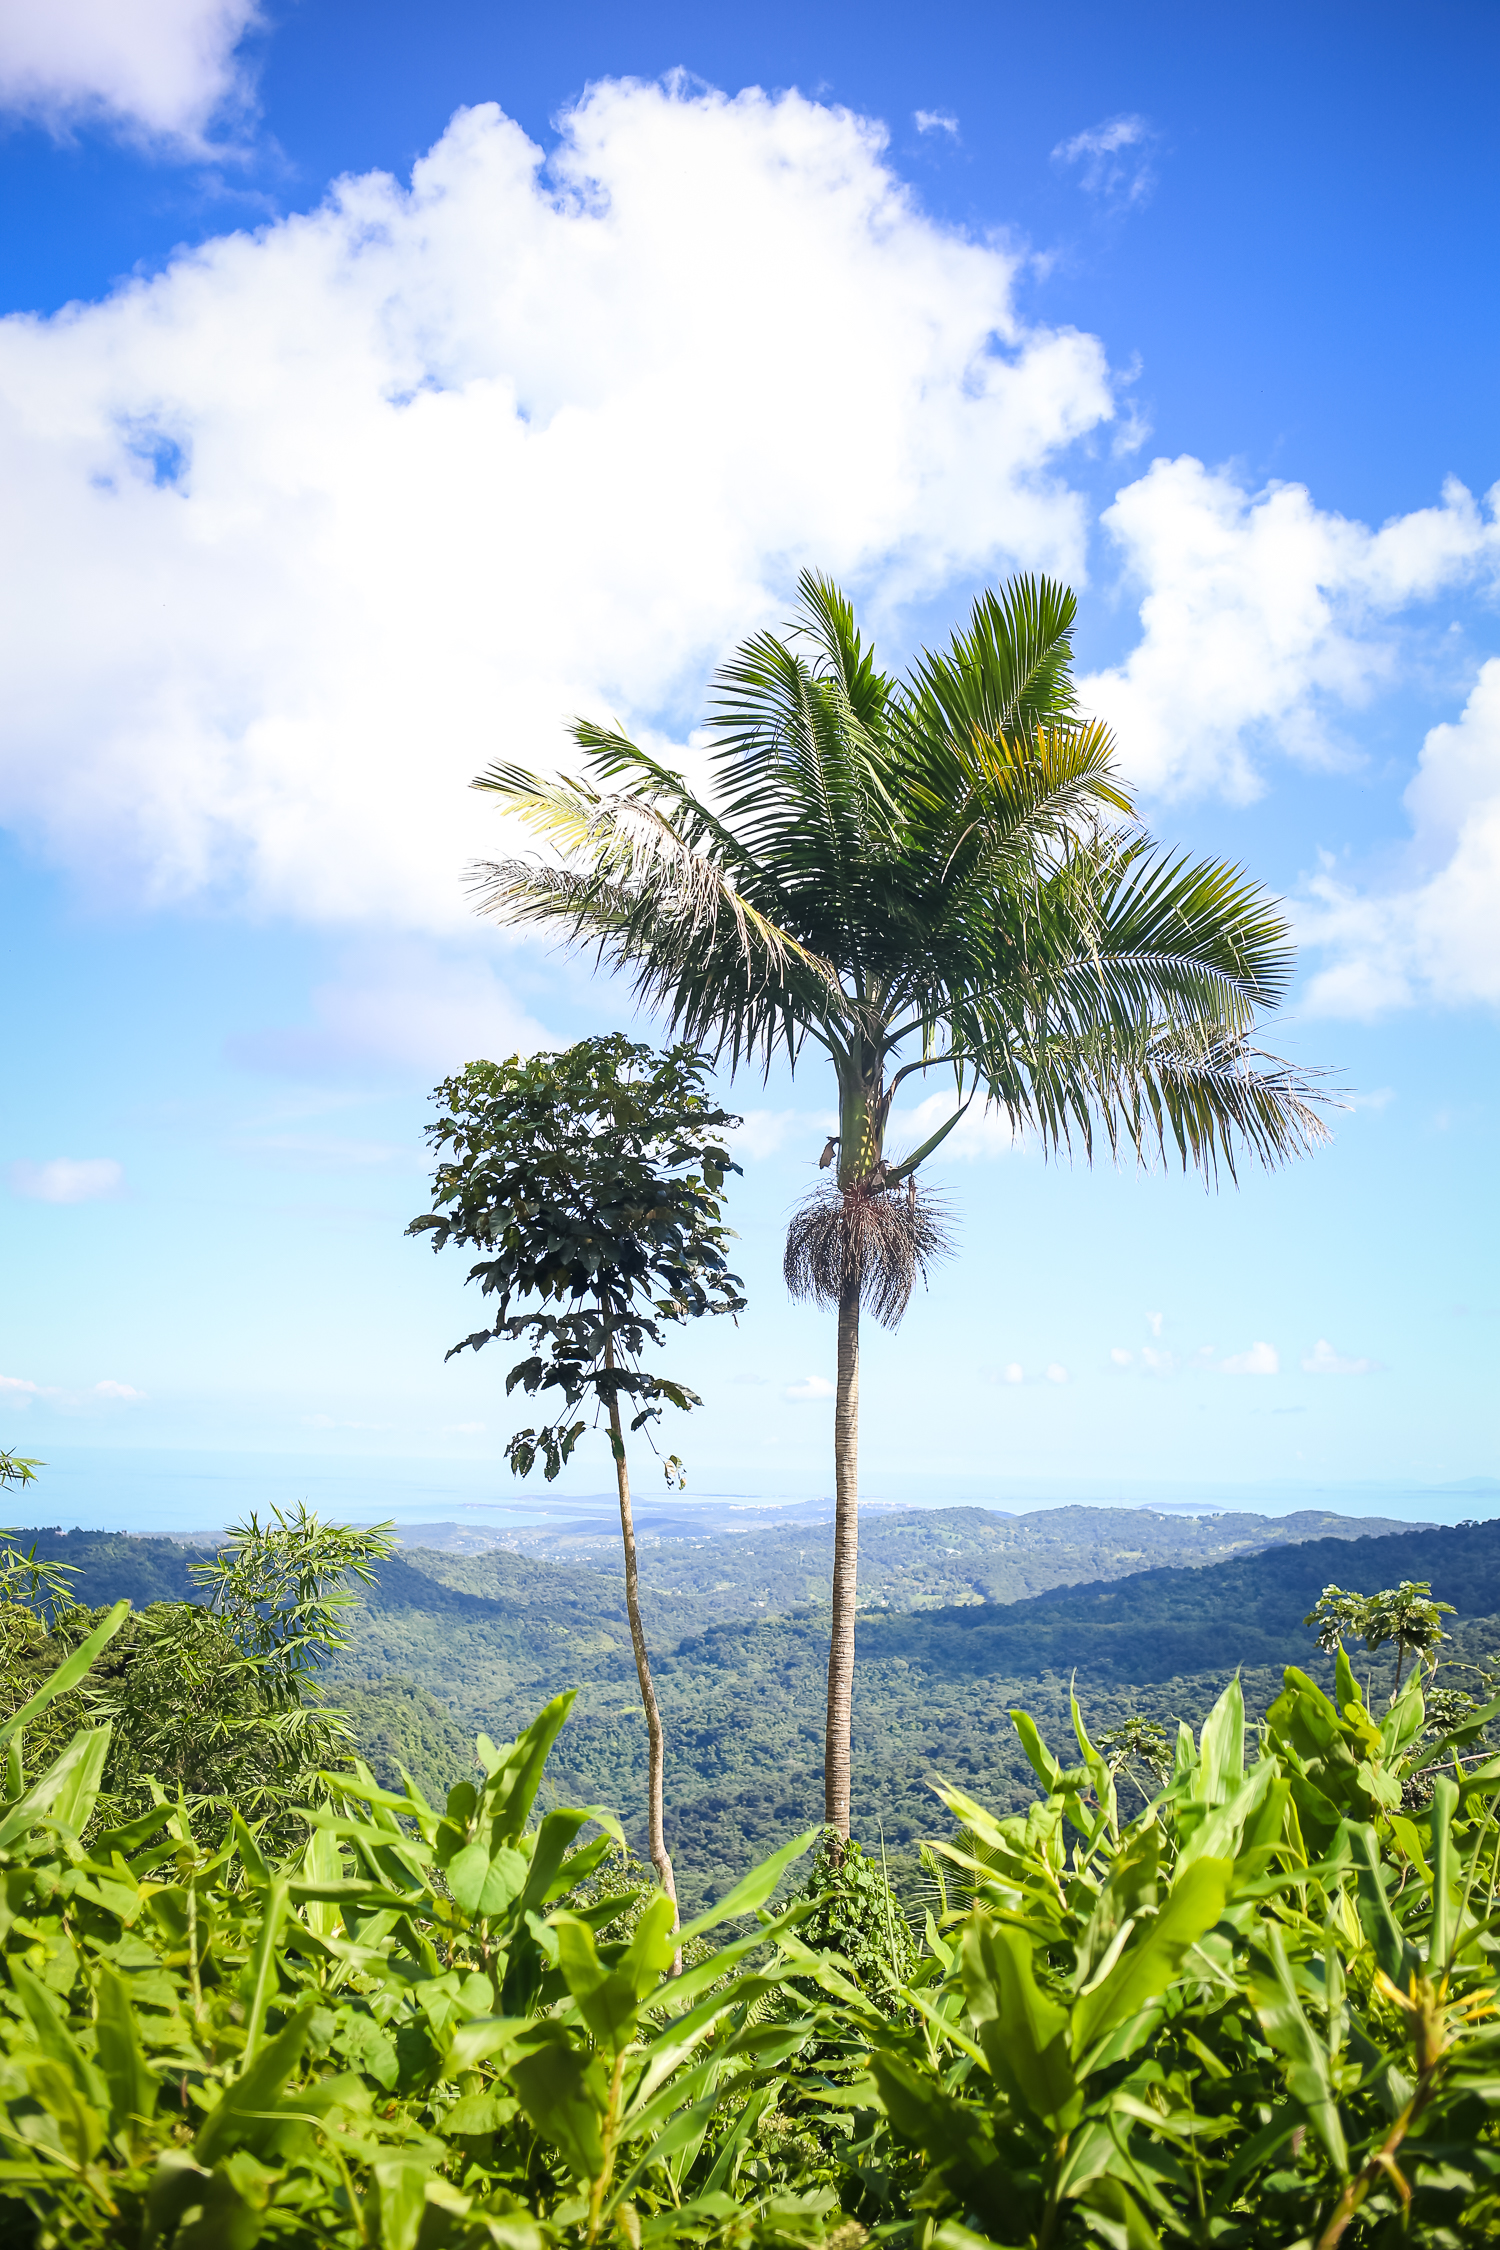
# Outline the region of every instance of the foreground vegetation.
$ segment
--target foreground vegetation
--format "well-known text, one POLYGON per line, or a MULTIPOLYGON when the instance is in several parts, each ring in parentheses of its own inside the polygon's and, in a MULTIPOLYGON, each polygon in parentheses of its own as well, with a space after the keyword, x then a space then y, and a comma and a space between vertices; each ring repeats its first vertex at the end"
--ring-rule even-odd
POLYGON ((247 1821, 237 1808, 148 1786, 134 1818, 100 1810, 115 1728, 89 1717, 44 1764, 26 1753, 128 1630, 121 1602, 0 1728, 7 1764, 0 1832, 0 2223, 17 2243, 193 2250, 267 2243, 434 2250, 450 2245, 857 2245, 868 2238, 923 2250, 1209 2245, 1462 2244, 1500 2238, 1500 2022, 1491 1999, 1500 1922, 1500 1761, 1480 1746, 1489 1708, 1447 1706, 1448 1733, 1432 1726, 1432 1665, 1419 1660, 1394 1704, 1371 1709, 1341 1645, 1331 1695, 1293 1666, 1257 1735, 1232 1681, 1196 1736, 1181 1728, 1156 1789, 1161 1742, 1141 1723, 1101 1747, 1072 1705, 1073 1742, 1060 1758, 1024 1713, 1015 1728, 1040 1788, 1026 1812, 1001 1816, 947 1783, 939 1791, 957 1825, 926 1854, 931 1894, 918 1936, 874 1863, 833 1838, 789 1893, 815 1831, 795 1839, 674 1936, 672 1901, 622 1856, 619 1824, 601 1807, 542 1807, 546 1764, 573 1698, 559 1695, 508 1745, 484 1737, 440 1807, 415 1787, 385 1790, 358 1759, 310 1777, 304 1805, 247 1821))

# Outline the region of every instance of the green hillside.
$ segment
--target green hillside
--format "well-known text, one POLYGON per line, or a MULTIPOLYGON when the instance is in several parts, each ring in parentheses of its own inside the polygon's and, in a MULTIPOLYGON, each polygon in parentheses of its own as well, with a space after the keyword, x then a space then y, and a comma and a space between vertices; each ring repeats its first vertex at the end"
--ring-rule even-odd
MULTIPOLYGON (((1301 1621, 1328 1580, 1363 1588, 1425 1578, 1460 1611, 1455 1651, 1483 1662, 1500 1643, 1500 1523, 1290 1542, 1226 1560, 1148 1569, 1008 1601, 978 1600, 970 1586, 951 1607, 869 1606, 859 1627, 854 1792, 856 1829, 908 1859, 920 1838, 946 1825, 927 1782, 939 1772, 998 1807, 1027 1803, 1033 1786, 1007 1713, 1022 1701, 1055 1738, 1065 1735, 1070 1677, 1096 1730, 1132 1714, 1197 1722, 1236 1668, 1254 1711, 1266 1707, 1289 1660, 1325 1669, 1301 1621)), ((351 1648, 335 1665, 331 1682, 376 1770, 392 1781, 403 1764, 429 1789, 443 1789, 467 1763, 474 1731, 510 1734, 562 1685, 581 1688, 549 1773, 560 1800, 608 1802, 633 1823, 643 1816, 645 1741, 619 1579, 613 1572, 506 1550, 467 1555, 407 1548, 392 1558, 354 1617, 351 1648)), ((756 1855, 820 1817, 826 1611, 812 1602, 725 1620, 686 1571, 651 1558, 647 1607, 668 1744, 668 1835, 687 1898, 718 1892, 756 1855)), ((126 1592, 139 1601, 187 1592, 187 1555, 170 1542, 77 1537, 52 1543, 85 1568, 80 1590, 96 1602, 126 1592)), ((969 1553, 1006 1553, 979 1511, 955 1510, 876 1522, 871 1570, 895 1572, 910 1558, 907 1594, 936 1549, 970 1539, 969 1553)), ((727 1539, 693 1565, 704 1578, 763 1559, 727 1539)), ((1052 1561, 1065 1568, 1104 1543, 1098 1523, 1084 1523, 1071 1549, 1059 1537, 1052 1561)), ((1139 1536, 1164 1540, 1176 1519, 1154 1517, 1139 1536)), ((1125 1511, 1051 1511, 1055 1519, 1123 1515, 1125 1511)), ((1232 1519, 1219 1519, 1222 1538, 1242 1535, 1232 1519)), ((1377 1691, 1388 1663, 1369 1665, 1377 1691)))
MULTIPOLYGON (((1237 1512, 1194 1516, 1137 1508, 1072 1505, 1015 1516, 973 1506, 898 1511, 863 1510, 860 1529, 860 1606, 903 1610, 1020 1600, 1058 1586, 1115 1578, 1162 1565, 1203 1565, 1318 1537, 1348 1539, 1407 1531, 1411 1525, 1390 1518, 1348 1518, 1310 1509, 1279 1517, 1237 1512)), ((740 1533, 731 1527, 734 1512, 700 1504, 690 1521, 721 1525, 709 1533, 669 1529, 675 1512, 645 1503, 637 1529, 645 1591, 660 1603, 690 1602, 706 1620, 784 1611, 831 1600, 833 1520, 755 1522, 740 1533)), ((591 1524, 484 1535, 470 1526, 413 1526, 403 1537, 410 1546, 440 1549, 453 1560, 496 1546, 534 1559, 578 1565, 613 1575, 619 1568, 619 1523, 607 1510, 591 1524)), ((450 1582, 487 1590, 482 1570, 472 1577, 456 1572, 450 1582)))

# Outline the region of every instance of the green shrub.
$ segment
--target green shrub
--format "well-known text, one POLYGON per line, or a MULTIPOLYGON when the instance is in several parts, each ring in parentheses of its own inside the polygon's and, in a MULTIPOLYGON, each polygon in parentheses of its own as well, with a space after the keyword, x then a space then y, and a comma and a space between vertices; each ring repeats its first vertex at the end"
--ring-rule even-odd
POLYGON ((415 1788, 383 1790, 363 1764, 326 1775, 289 1851, 236 1815, 224 1840, 200 1838, 184 1794, 104 1830, 97 1825, 111 1726, 85 1724, 30 1781, 20 1747, 125 1629, 121 1603, 0 1731, 8 1765, 0 1843, 0 2234, 41 2250, 247 2250, 258 2241, 319 2250, 722 2244, 733 2250, 855 2250, 868 2240, 921 2250, 1148 2250, 1170 2242, 1249 2250, 1412 2244, 1438 2250, 1500 2239, 1500 2022, 1492 2000, 1500 1921, 1500 1758, 1473 1754, 1487 1711, 1433 1743, 1419 1675, 1389 1711, 1368 1712, 1340 1649, 1333 1700, 1293 1668, 1247 1761, 1243 1700, 1232 1685, 1142 1814, 1122 1822, 1111 1768, 1074 1709, 1077 1755, 1058 1760, 1023 1713, 1015 1720, 1044 1792, 1024 1816, 1001 1818, 945 1787, 958 1832, 939 1846, 962 1902, 930 1918, 920 1955, 873 1861, 825 1847, 804 1890, 776 1914, 768 1904, 812 1835, 790 1844, 682 1933, 687 1967, 675 1976, 671 1903, 624 1859, 619 1825, 599 1807, 536 1811, 543 1770, 572 1698, 559 1695, 511 1745, 478 1738, 476 1770, 436 1808, 415 1788))

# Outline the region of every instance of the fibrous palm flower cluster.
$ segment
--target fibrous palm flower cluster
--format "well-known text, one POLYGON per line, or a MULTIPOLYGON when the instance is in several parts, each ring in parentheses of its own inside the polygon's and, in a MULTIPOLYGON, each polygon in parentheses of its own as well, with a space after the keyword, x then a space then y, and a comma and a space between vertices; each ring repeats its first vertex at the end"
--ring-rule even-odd
POLYGON ((823 1184, 793 1213, 786 1242, 783 1271, 791 1298, 836 1307, 851 1287, 858 1287, 860 1303, 890 1330, 898 1326, 919 1277, 926 1284, 930 1268, 953 1251, 953 1240, 942 1204, 918 1191, 914 1178, 892 1188, 879 1176, 841 1189, 831 1182, 823 1184))

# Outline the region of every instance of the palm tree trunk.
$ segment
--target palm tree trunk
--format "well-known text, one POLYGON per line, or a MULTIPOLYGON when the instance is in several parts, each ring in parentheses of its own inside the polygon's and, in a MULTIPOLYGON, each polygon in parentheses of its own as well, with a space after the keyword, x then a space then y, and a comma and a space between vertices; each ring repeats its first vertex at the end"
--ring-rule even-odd
MULTIPOLYGON (((612 1393, 608 1402, 611 1443, 615 1461, 625 1563, 626 1602, 638 1679, 648 1734, 648 1850, 663 1890, 673 1903, 675 1928, 677 1895, 671 1859, 664 1841, 664 1735, 650 1671, 649 1654, 639 1605, 637 1556, 627 1462, 617 1395, 612 1393)), ((615 1363, 612 1337, 606 1335, 605 1366, 612 1371, 615 1363)), ((673 1970, 680 1968, 680 1954, 673 1970)))
POLYGON ((836 1512, 833 1593, 825 1739, 825 1821, 846 1840, 850 1832, 850 1763, 852 1695, 855 1646, 858 1528, 858 1433, 860 1284, 846 1283, 839 1303, 835 1419, 836 1512))

